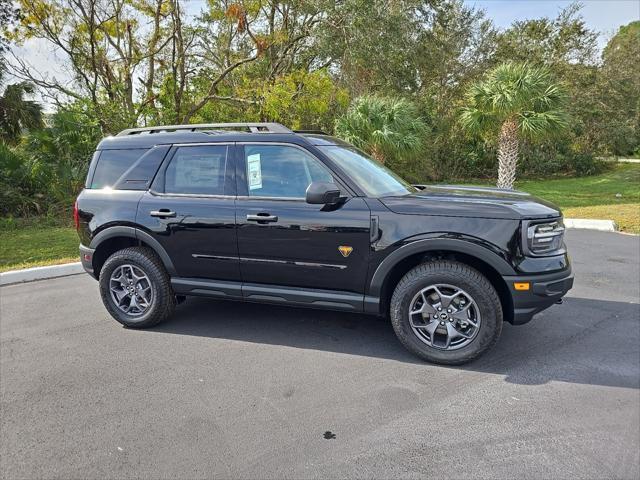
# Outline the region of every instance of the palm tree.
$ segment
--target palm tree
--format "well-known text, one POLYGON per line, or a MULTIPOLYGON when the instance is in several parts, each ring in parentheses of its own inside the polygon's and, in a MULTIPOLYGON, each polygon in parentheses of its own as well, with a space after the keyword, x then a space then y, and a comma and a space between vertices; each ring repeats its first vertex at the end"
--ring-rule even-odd
MULTIPOLYGON (((4 92, 0 97, 0 139, 8 143, 16 143, 20 136, 23 129, 32 129, 43 127, 42 110, 41 105, 33 101, 24 99, 25 95, 30 95, 34 93, 34 86, 26 81, 13 84, 6 85, 4 92)), ((3 73, 2 68, 0 68, 0 82, 2 81, 3 73)))
POLYGON ((427 129, 414 105, 407 100, 374 96, 362 96, 355 100, 345 115, 336 120, 335 129, 336 135, 367 152, 383 165, 388 158, 415 153, 421 149, 427 129))
POLYGON ((568 126, 568 119, 563 107, 566 97, 565 92, 561 85, 555 82, 546 68, 534 67, 528 64, 514 63, 509 62, 500 65, 488 73, 485 79, 471 86, 466 96, 467 105, 463 110, 461 116, 462 125, 470 132, 493 136, 498 135, 498 188, 512 189, 515 180, 520 138, 527 137, 534 140, 550 134, 557 133, 568 126))

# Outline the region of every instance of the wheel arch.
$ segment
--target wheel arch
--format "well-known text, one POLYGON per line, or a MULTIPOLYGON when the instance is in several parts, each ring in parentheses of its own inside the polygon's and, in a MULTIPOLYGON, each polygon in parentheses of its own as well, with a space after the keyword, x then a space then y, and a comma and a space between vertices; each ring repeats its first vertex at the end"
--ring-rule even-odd
POLYGON ((91 241, 89 247, 94 250, 92 258, 92 263, 95 277, 99 278, 100 270, 109 256, 121 249, 134 246, 144 246, 154 251, 160 259, 170 276, 174 276, 176 273, 175 268, 171 259, 166 251, 159 242, 146 232, 134 227, 128 226, 112 226, 105 229, 96 234, 91 241))
POLYGON ((379 313, 385 316, 388 311, 391 297, 398 282, 409 270, 422 263, 441 259, 458 261, 474 268, 487 277, 496 290, 501 302, 505 321, 511 322, 513 315, 513 300, 509 289, 502 275, 512 275, 516 273, 506 261, 486 248, 463 240, 427 239, 405 245, 391 254, 379 265, 374 274, 370 285, 369 296, 379 298, 379 313))

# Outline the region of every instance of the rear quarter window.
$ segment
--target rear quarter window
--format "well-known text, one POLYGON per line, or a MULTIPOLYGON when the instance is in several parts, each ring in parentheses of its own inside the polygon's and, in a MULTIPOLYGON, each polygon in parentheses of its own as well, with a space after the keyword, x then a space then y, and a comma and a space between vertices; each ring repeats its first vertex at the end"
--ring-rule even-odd
POLYGON ((107 187, 114 187, 118 179, 143 155, 149 150, 147 149, 124 149, 120 150, 101 150, 97 159, 94 156, 94 162, 97 162, 90 182, 87 182, 87 188, 94 189, 99 189, 107 187))

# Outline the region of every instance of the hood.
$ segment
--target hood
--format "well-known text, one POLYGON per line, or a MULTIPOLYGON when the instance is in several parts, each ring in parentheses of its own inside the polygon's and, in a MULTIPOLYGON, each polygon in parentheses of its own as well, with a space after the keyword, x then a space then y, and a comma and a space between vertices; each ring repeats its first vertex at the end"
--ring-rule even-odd
POLYGON ((554 205, 524 192, 484 187, 445 185, 415 185, 420 191, 409 195, 384 197, 379 200, 394 213, 414 215, 435 215, 486 218, 511 219, 519 220, 526 219, 553 218, 561 215, 560 209, 554 205))

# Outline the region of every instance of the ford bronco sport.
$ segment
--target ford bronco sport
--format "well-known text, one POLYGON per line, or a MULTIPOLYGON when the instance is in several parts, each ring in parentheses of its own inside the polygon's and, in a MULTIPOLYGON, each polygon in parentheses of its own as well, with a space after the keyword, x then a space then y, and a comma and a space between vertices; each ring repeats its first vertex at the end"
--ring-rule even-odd
POLYGON ((245 123, 167 126, 130 129, 101 141, 92 159, 85 187, 77 199, 74 212, 83 267, 97 280, 106 310, 119 322, 130 328, 152 327, 172 315, 177 304, 189 295, 351 311, 389 317, 400 342, 410 351, 429 362, 458 365, 476 358, 497 342, 504 321, 520 325, 558 301, 572 286, 573 278, 563 239, 563 222, 559 208, 521 192, 457 186, 412 186, 349 144, 320 132, 294 132, 276 123, 245 123))

